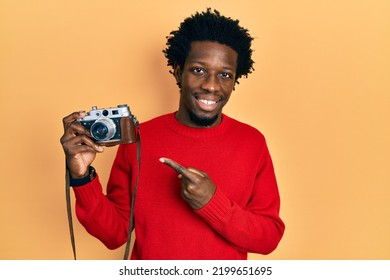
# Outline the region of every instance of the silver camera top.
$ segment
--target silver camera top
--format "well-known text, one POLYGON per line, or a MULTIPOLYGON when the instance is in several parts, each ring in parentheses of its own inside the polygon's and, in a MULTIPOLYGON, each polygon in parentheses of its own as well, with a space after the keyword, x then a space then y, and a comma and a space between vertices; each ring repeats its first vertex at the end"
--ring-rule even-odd
POLYGON ((131 116, 131 113, 128 105, 124 104, 120 105, 116 107, 109 108, 97 109, 97 106, 92 106, 92 110, 88 112, 86 116, 81 119, 77 119, 80 121, 91 121, 96 120, 103 117, 110 118, 116 118, 127 117, 131 116))

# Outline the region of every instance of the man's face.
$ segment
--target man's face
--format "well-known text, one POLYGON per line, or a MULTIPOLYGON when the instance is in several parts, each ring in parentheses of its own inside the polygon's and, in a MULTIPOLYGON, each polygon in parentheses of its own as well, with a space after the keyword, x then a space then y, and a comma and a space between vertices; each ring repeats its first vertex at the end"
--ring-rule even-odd
POLYGON ((228 101, 235 85, 237 62, 237 52, 225 45, 214 42, 204 42, 198 41, 192 43, 191 49, 186 59, 183 69, 176 65, 174 73, 177 81, 181 85, 179 110, 176 115, 178 121, 188 126, 195 127, 210 127, 218 125, 221 121, 222 109, 228 101))

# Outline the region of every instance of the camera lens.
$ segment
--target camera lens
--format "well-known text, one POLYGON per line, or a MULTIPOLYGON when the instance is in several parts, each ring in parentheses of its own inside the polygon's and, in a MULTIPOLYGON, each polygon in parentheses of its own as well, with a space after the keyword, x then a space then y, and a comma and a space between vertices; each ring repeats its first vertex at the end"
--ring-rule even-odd
POLYGON ((110 119, 106 118, 97 120, 91 127, 90 131, 94 139, 98 141, 104 141, 109 140, 115 135, 116 131, 116 127, 114 122, 110 119))

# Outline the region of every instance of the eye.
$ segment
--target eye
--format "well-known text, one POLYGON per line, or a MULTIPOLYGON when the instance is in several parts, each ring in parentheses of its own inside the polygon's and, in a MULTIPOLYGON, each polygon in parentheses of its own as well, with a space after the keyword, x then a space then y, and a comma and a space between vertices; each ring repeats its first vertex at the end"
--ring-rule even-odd
POLYGON ((222 72, 220 75, 224 78, 230 78, 228 79, 233 78, 233 75, 229 73, 225 72, 222 72))
POLYGON ((193 73, 197 75, 199 75, 205 73, 205 72, 202 68, 198 67, 194 67, 192 70, 193 73))

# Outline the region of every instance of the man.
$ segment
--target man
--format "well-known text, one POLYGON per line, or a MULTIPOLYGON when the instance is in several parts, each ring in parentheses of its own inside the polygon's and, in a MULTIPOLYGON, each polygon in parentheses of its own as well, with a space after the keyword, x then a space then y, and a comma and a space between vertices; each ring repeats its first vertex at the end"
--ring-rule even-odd
POLYGON ((66 156, 76 198, 76 215, 88 232, 100 240, 110 249, 118 248, 126 242, 128 234, 130 203, 130 193, 133 189, 139 171, 139 185, 137 190, 134 215, 136 238, 131 259, 247 259, 248 252, 267 254, 275 249, 283 235, 284 225, 279 216, 280 200, 272 163, 263 135, 253 127, 235 120, 222 113, 239 78, 248 75, 253 68, 251 44, 252 39, 246 29, 239 26, 238 21, 222 16, 219 12, 208 9, 184 20, 177 31, 170 32, 164 52, 180 90, 180 99, 178 111, 155 118, 140 125, 142 140, 142 165, 138 171, 135 145, 120 145, 111 172, 105 196, 97 174, 92 177, 90 164, 103 149, 90 138, 89 133, 76 119, 86 116, 84 112, 77 112, 63 118, 65 132, 61 140, 66 156))

